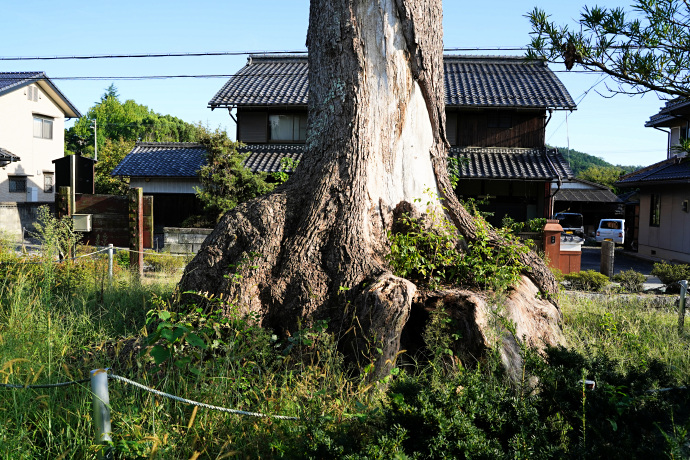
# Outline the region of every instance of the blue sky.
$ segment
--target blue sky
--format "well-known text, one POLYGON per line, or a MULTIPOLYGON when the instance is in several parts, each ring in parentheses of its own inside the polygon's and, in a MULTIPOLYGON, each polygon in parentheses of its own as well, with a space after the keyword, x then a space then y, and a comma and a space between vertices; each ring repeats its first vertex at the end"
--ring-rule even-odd
MULTIPOLYGON (((270 51, 305 50, 309 5, 308 0, 211 0, 153 2, 123 0, 116 3, 36 0, 30 6, 16 2, 3 6, 3 42, 0 48, 0 57, 69 56, 115 54, 240 51, 270 51)), ((124 59, 29 61, 0 61, 0 71, 43 70, 82 113, 86 113, 112 82, 117 86, 121 99, 132 99, 162 114, 170 114, 191 122, 201 122, 213 128, 221 126, 233 133, 235 128, 226 111, 206 109, 208 101, 225 82, 226 78, 143 80, 73 80, 60 77, 116 77, 154 75, 203 75, 232 74, 244 65, 247 56, 183 57, 124 59)), ((551 65, 578 105, 578 109, 566 117, 565 112, 556 112, 547 129, 547 142, 552 145, 566 146, 595 155, 615 164, 647 165, 665 159, 666 134, 643 125, 664 103, 653 94, 633 97, 619 95, 609 99, 596 94, 596 90, 606 94, 605 81, 586 92, 602 78, 598 74, 568 73, 558 65, 551 65)), ((536 6, 546 9, 557 23, 574 23, 584 5, 573 2, 514 0, 474 1, 444 0, 444 39, 446 47, 515 47, 529 43, 530 24, 524 15, 536 6)), ((606 6, 629 6, 629 1, 606 0, 606 6)), ((469 54, 517 54, 505 51, 477 51, 469 54)))

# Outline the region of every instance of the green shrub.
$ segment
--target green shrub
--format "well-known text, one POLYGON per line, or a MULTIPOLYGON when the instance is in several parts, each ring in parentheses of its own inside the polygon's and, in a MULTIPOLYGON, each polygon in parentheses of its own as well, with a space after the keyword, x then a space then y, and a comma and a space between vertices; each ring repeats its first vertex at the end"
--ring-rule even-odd
POLYGON ((651 274, 659 278, 663 284, 667 285, 667 291, 672 292, 678 292, 680 288, 677 282, 683 280, 690 280, 690 265, 684 264, 655 263, 651 274))
POLYGON ((646 277, 642 274, 631 269, 631 270, 624 271, 614 276, 614 281, 618 282, 625 291, 632 292, 638 292, 642 291, 643 287, 643 283, 646 281, 646 277))
POLYGON ((435 288, 443 284, 464 284, 501 291, 517 284, 525 267, 520 260, 520 254, 530 251, 505 229, 493 229, 504 244, 497 246, 489 244, 491 225, 475 212, 473 217, 476 230, 476 239, 468 243, 464 252, 458 243, 459 238, 454 225, 428 202, 427 213, 424 217, 413 218, 407 213, 400 218, 401 230, 387 233, 391 246, 391 251, 387 258, 396 275, 435 288))
POLYGON ((542 233, 544 228, 546 224, 547 218, 534 218, 527 221, 525 227, 531 232, 535 232, 542 233))
POLYGON ((609 283, 609 278, 606 276, 593 270, 588 270, 579 272, 566 274, 564 277, 566 281, 568 281, 573 289, 598 292, 603 290, 609 283))
POLYGON ((154 272, 160 272, 168 274, 173 274, 185 267, 185 266, 188 261, 189 257, 174 255, 168 252, 145 252, 144 259, 145 264, 149 265, 154 272))

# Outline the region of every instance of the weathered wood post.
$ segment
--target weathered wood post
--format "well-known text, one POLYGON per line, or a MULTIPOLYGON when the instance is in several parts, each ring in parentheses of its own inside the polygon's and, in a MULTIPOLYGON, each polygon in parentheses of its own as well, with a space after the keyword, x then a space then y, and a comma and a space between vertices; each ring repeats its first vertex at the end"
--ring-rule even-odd
POLYGON ((136 267, 139 278, 143 277, 143 188, 131 188, 128 193, 129 223, 129 237, 130 259, 130 267, 136 267))
POLYGON ((601 256, 600 273, 605 275, 612 279, 614 274, 614 255, 615 243, 612 241, 603 241, 601 248, 601 256))

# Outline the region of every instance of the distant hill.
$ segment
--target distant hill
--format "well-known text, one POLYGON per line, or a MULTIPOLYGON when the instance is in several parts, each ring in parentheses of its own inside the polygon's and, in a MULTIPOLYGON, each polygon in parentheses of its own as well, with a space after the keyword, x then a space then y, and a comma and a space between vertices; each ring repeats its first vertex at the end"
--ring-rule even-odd
POLYGON ((641 166, 634 166, 614 165, 598 157, 582 152, 562 147, 554 147, 548 146, 551 148, 557 148, 560 153, 569 161, 571 169, 576 177, 579 177, 582 172, 592 166, 609 167, 616 167, 622 170, 625 175, 643 167, 641 166))

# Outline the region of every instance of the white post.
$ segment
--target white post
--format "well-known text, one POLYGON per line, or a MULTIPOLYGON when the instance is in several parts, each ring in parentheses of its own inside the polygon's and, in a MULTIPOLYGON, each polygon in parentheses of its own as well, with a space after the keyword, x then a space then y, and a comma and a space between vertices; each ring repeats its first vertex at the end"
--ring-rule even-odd
MULTIPOLYGON (((108 378, 106 369, 97 369, 91 371, 91 387, 93 398, 93 421, 96 432, 96 440, 97 444, 105 444, 112 441, 111 434, 111 421, 110 416, 108 386, 108 378)), ((99 458, 111 458, 110 447, 104 447, 104 449, 99 451, 99 458)))
POLYGON ((95 138, 94 145, 94 160, 97 161, 98 159, 98 154, 97 135, 97 119, 94 118, 94 127, 93 125, 94 131, 94 140, 95 138))
POLYGON ((686 300, 686 296, 688 288, 688 280, 679 281, 681 287, 680 292, 679 307, 678 330, 678 334, 683 335, 685 314, 686 300))
POLYGON ((108 268, 109 280, 110 286, 112 286, 113 274, 113 244, 109 244, 108 247, 108 268))

